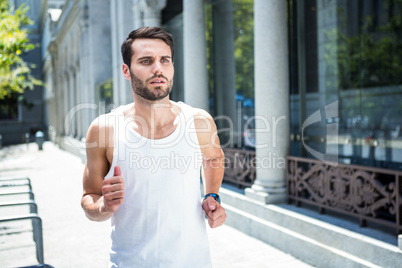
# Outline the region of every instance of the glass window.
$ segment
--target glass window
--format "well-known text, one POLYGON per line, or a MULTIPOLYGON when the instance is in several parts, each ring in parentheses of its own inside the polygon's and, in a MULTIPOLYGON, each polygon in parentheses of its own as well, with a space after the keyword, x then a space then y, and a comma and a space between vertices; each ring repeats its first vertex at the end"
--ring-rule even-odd
POLYGON ((291 98, 291 122, 292 138, 291 155, 312 156, 305 151, 306 145, 323 154, 331 154, 331 150, 336 147, 340 162, 396 169, 402 169, 402 75, 402 1, 398 0, 333 1, 315 0, 296 1, 288 0, 289 15, 291 98), (302 129, 303 124, 309 116, 318 111, 321 120, 302 129), (338 116, 326 117, 325 108, 332 103, 336 103, 338 116), (325 129, 330 124, 337 124, 338 128, 334 136, 325 129))
POLYGON ((111 111, 114 108, 112 104, 113 98, 113 79, 109 79, 99 84, 97 87, 99 101, 98 101, 101 106, 101 113, 107 113, 111 111))
POLYGON ((0 100, 0 120, 18 120, 18 98, 17 94, 15 94, 9 98, 5 98, 0 100))
POLYGON ((244 1, 246 0, 233 0, 233 16, 234 34, 235 56, 236 80, 236 93, 241 96, 244 106, 249 107, 248 100, 254 101, 254 28, 253 9, 254 1, 252 0, 244 1))
POLYGON ((209 83, 209 106, 211 114, 215 117, 218 129, 224 129, 233 128, 231 132, 227 131, 219 133, 223 145, 231 147, 244 147, 245 123, 250 118, 254 116, 254 15, 253 17, 254 4, 254 0, 239 0, 225 1, 211 0, 205 5, 206 23, 207 52, 209 83), (227 122, 226 117, 231 119, 231 123, 227 122), (222 134, 230 134, 230 138, 222 134), (226 116, 225 120, 220 116, 226 116))

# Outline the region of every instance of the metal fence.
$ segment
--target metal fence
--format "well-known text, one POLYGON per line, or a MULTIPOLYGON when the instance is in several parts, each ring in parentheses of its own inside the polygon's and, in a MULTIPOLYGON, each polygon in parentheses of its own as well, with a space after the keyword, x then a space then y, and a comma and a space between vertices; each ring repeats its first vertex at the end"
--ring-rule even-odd
POLYGON ((306 203, 316 205, 322 214, 327 209, 354 216, 358 218, 362 227, 366 226, 368 221, 378 223, 395 229, 398 233, 402 233, 402 220, 401 216, 402 212, 402 190, 401 186, 402 172, 392 170, 345 164, 340 164, 332 166, 321 161, 311 159, 296 157, 287 157, 287 184, 288 198, 290 202, 294 201, 299 205, 306 203))
POLYGON ((228 148, 224 148, 223 150, 225 157, 225 164, 224 181, 233 183, 240 187, 249 187, 253 184, 256 177, 255 158, 255 151, 238 149, 228 148))
MULTIPOLYGON (((0 230, 3 231, 0 236, 4 236, 1 240, 1 246, 0 250, 9 251, 15 250, 26 251, 29 246, 29 241, 23 241, 20 239, 24 237, 20 236, 27 231, 27 228, 23 228, 24 225, 18 224, 22 221, 31 221, 31 226, 28 231, 32 231, 32 236, 36 249, 36 257, 39 264, 31 266, 26 266, 26 268, 37 268, 41 267, 46 268, 52 268, 54 267, 44 263, 44 251, 43 242, 42 221, 38 214, 38 209, 32 190, 31 180, 28 178, 0 178, 0 200, 2 201, 0 204, 1 213, 0 222, 0 230), (22 207, 29 207, 29 213, 25 213, 20 215, 9 208, 22 207), (21 189, 21 186, 24 191, 14 189, 21 189), (18 242, 15 245, 12 241, 18 242), (28 196, 29 200, 26 200, 26 196, 28 196), (4 203, 3 200, 7 200, 4 203), (3 238, 7 236, 7 239, 3 238)), ((10 258, 14 257, 14 254, 10 254, 10 258)))

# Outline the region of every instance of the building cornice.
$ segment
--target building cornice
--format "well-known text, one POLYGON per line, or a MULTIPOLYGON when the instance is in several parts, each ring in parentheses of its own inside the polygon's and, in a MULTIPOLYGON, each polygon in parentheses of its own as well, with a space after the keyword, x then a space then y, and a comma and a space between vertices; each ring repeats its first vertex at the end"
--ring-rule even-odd
POLYGON ((48 2, 47 0, 42 0, 41 2, 40 15, 39 28, 41 33, 43 32, 43 28, 46 23, 48 16, 47 10, 48 2))
POLYGON ((63 7, 60 17, 52 31, 52 40, 54 40, 56 44, 57 45, 59 45, 62 41, 63 43, 64 38, 67 34, 71 28, 77 21, 79 18, 80 8, 80 4, 81 0, 67 0, 64 6, 63 7))

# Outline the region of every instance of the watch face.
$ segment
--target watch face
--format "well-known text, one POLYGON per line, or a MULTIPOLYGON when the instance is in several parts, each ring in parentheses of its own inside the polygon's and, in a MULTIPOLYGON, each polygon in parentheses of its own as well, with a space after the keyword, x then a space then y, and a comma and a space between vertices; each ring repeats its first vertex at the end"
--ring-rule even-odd
POLYGON ((210 193, 206 195, 205 194, 204 200, 210 196, 212 196, 220 205, 221 201, 220 203, 220 198, 218 194, 210 193))

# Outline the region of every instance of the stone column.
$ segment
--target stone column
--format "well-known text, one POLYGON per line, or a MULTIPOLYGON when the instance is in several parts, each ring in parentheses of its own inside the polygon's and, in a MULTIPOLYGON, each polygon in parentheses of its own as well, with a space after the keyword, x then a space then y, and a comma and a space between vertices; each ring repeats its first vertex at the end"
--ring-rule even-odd
POLYGON ((234 46, 233 11, 232 0, 225 0, 221 1, 217 1, 212 5, 213 9, 213 20, 214 30, 213 32, 214 42, 215 80, 215 90, 217 113, 218 116, 224 115, 230 118, 231 127, 226 120, 217 120, 218 128, 233 128, 228 136, 229 132, 222 132, 221 141, 222 145, 227 145, 232 147, 238 143, 238 131, 236 111, 236 102, 235 98, 236 92, 235 69, 234 46))
POLYGON ((142 15, 142 11, 140 6, 142 0, 132 0, 132 12, 133 26, 133 30, 141 27, 145 25, 143 25, 142 15))
MULTIPOLYGON (((71 67, 68 69, 69 76, 68 74, 69 79, 68 86, 69 94, 69 98, 67 110, 67 114, 70 113, 71 109, 73 109, 76 104, 75 101, 75 84, 76 86, 75 79, 75 74, 71 67)), ((73 120, 69 123, 71 123, 70 128, 70 133, 66 133, 72 137, 75 137, 77 133, 76 130, 77 130, 76 127, 77 118, 73 118, 73 120)), ((69 53, 69 56, 71 56, 71 53, 69 53)))
MULTIPOLYGON (((80 77, 80 88, 82 92, 82 102, 86 104, 94 104, 95 100, 93 97, 93 89, 91 86, 91 79, 92 75, 90 63, 92 58, 90 52, 91 45, 89 36, 91 32, 89 26, 90 28, 88 7, 85 2, 83 2, 81 8, 82 11, 79 23, 80 28, 79 43, 79 64, 81 72, 80 77)), ((88 129, 93 119, 94 110, 90 109, 86 109, 82 116, 82 121, 83 131, 86 135, 88 129)))
MULTIPOLYGON (((69 92, 70 94, 69 87, 69 79, 68 75, 64 69, 63 72, 62 76, 63 100, 63 109, 62 118, 65 119, 69 109, 69 92)), ((65 128, 64 121, 63 122, 63 136, 66 136, 71 134, 71 132, 67 132, 67 129, 65 128)))
POLYGON ((144 26, 156 26, 160 27, 161 25, 161 11, 166 5, 166 0, 143 0, 143 14, 144 14, 143 18, 143 22, 144 26))
POLYGON ((58 119, 63 117, 61 112, 62 106, 62 98, 61 93, 62 89, 60 85, 60 71, 58 67, 59 66, 58 53, 58 47, 57 43, 53 39, 48 46, 48 50, 51 56, 51 71, 52 69, 50 81, 54 94, 53 100, 55 105, 53 105, 54 109, 52 116, 53 120, 52 119, 52 124, 54 128, 53 134, 56 135, 51 138, 53 138, 52 142, 59 143, 59 138, 62 132, 61 120, 58 119))
POLYGON ((208 110, 208 83, 207 66, 205 26, 204 4, 204 0, 183 0, 183 18, 184 52, 184 101, 191 106, 208 110))
POLYGON ((256 129, 256 169, 256 179, 252 187, 245 190, 247 196, 265 203, 278 203, 286 201, 286 163, 285 159, 287 155, 289 146, 289 96, 287 22, 286 1, 280 0, 254 0, 255 42, 255 99, 256 129))
MULTIPOLYGON (((129 81, 124 78, 122 71, 122 59, 120 47, 123 42, 131 31, 141 25, 135 25, 134 20, 135 20, 133 11, 135 11, 135 15, 139 20, 140 14, 138 4, 136 5, 132 2, 134 7, 127 6, 127 1, 113 0, 110 2, 111 10, 111 32, 112 62, 113 84, 113 104, 116 106, 127 104, 133 101, 133 95, 131 86, 129 81)), ((139 0, 132 0, 137 2, 139 0)))
MULTIPOLYGON (((76 100, 76 105, 81 105, 82 103, 82 91, 80 88, 80 71, 78 66, 75 67, 76 74, 75 78, 76 100)), ((83 133, 83 127, 82 116, 78 116, 76 117, 77 123, 77 139, 80 140, 81 138, 86 136, 86 133, 83 133)), ((77 115, 81 114, 82 113, 78 113, 77 115)))
POLYGON ((173 59, 174 61, 174 67, 175 71, 174 76, 174 81, 172 91, 170 95, 170 99, 176 101, 184 101, 184 94, 183 90, 184 86, 184 82, 183 53, 183 16, 184 15, 180 14, 175 17, 164 24, 164 29, 171 33, 174 39, 174 48, 176 52, 173 59))
MULTIPOLYGON (((56 105, 57 114, 58 118, 64 119, 64 89, 63 85, 64 81, 62 79, 61 73, 57 71, 56 80, 57 81, 55 84, 57 95, 56 93, 57 107, 56 105)), ((59 120, 59 119, 56 121, 57 135, 57 142, 59 146, 60 144, 60 140, 63 135, 64 137, 64 120, 59 120)), ((55 65, 58 66, 60 65, 55 65)))
MULTIPOLYGON (((89 77, 88 81, 88 96, 91 101, 99 101, 99 85, 109 79, 113 73, 111 64, 112 60, 112 52, 110 49, 112 40, 111 33, 111 20, 110 1, 107 0, 88 1, 89 14, 88 18, 90 22, 88 26, 88 43, 89 47, 88 64, 89 77), (102 42, 102 46, 98 45, 102 42), (102 58, 98 56, 102 54, 102 58)), ((89 125, 102 111, 103 107, 97 102, 98 110, 92 109, 88 109, 90 120, 89 125)))

